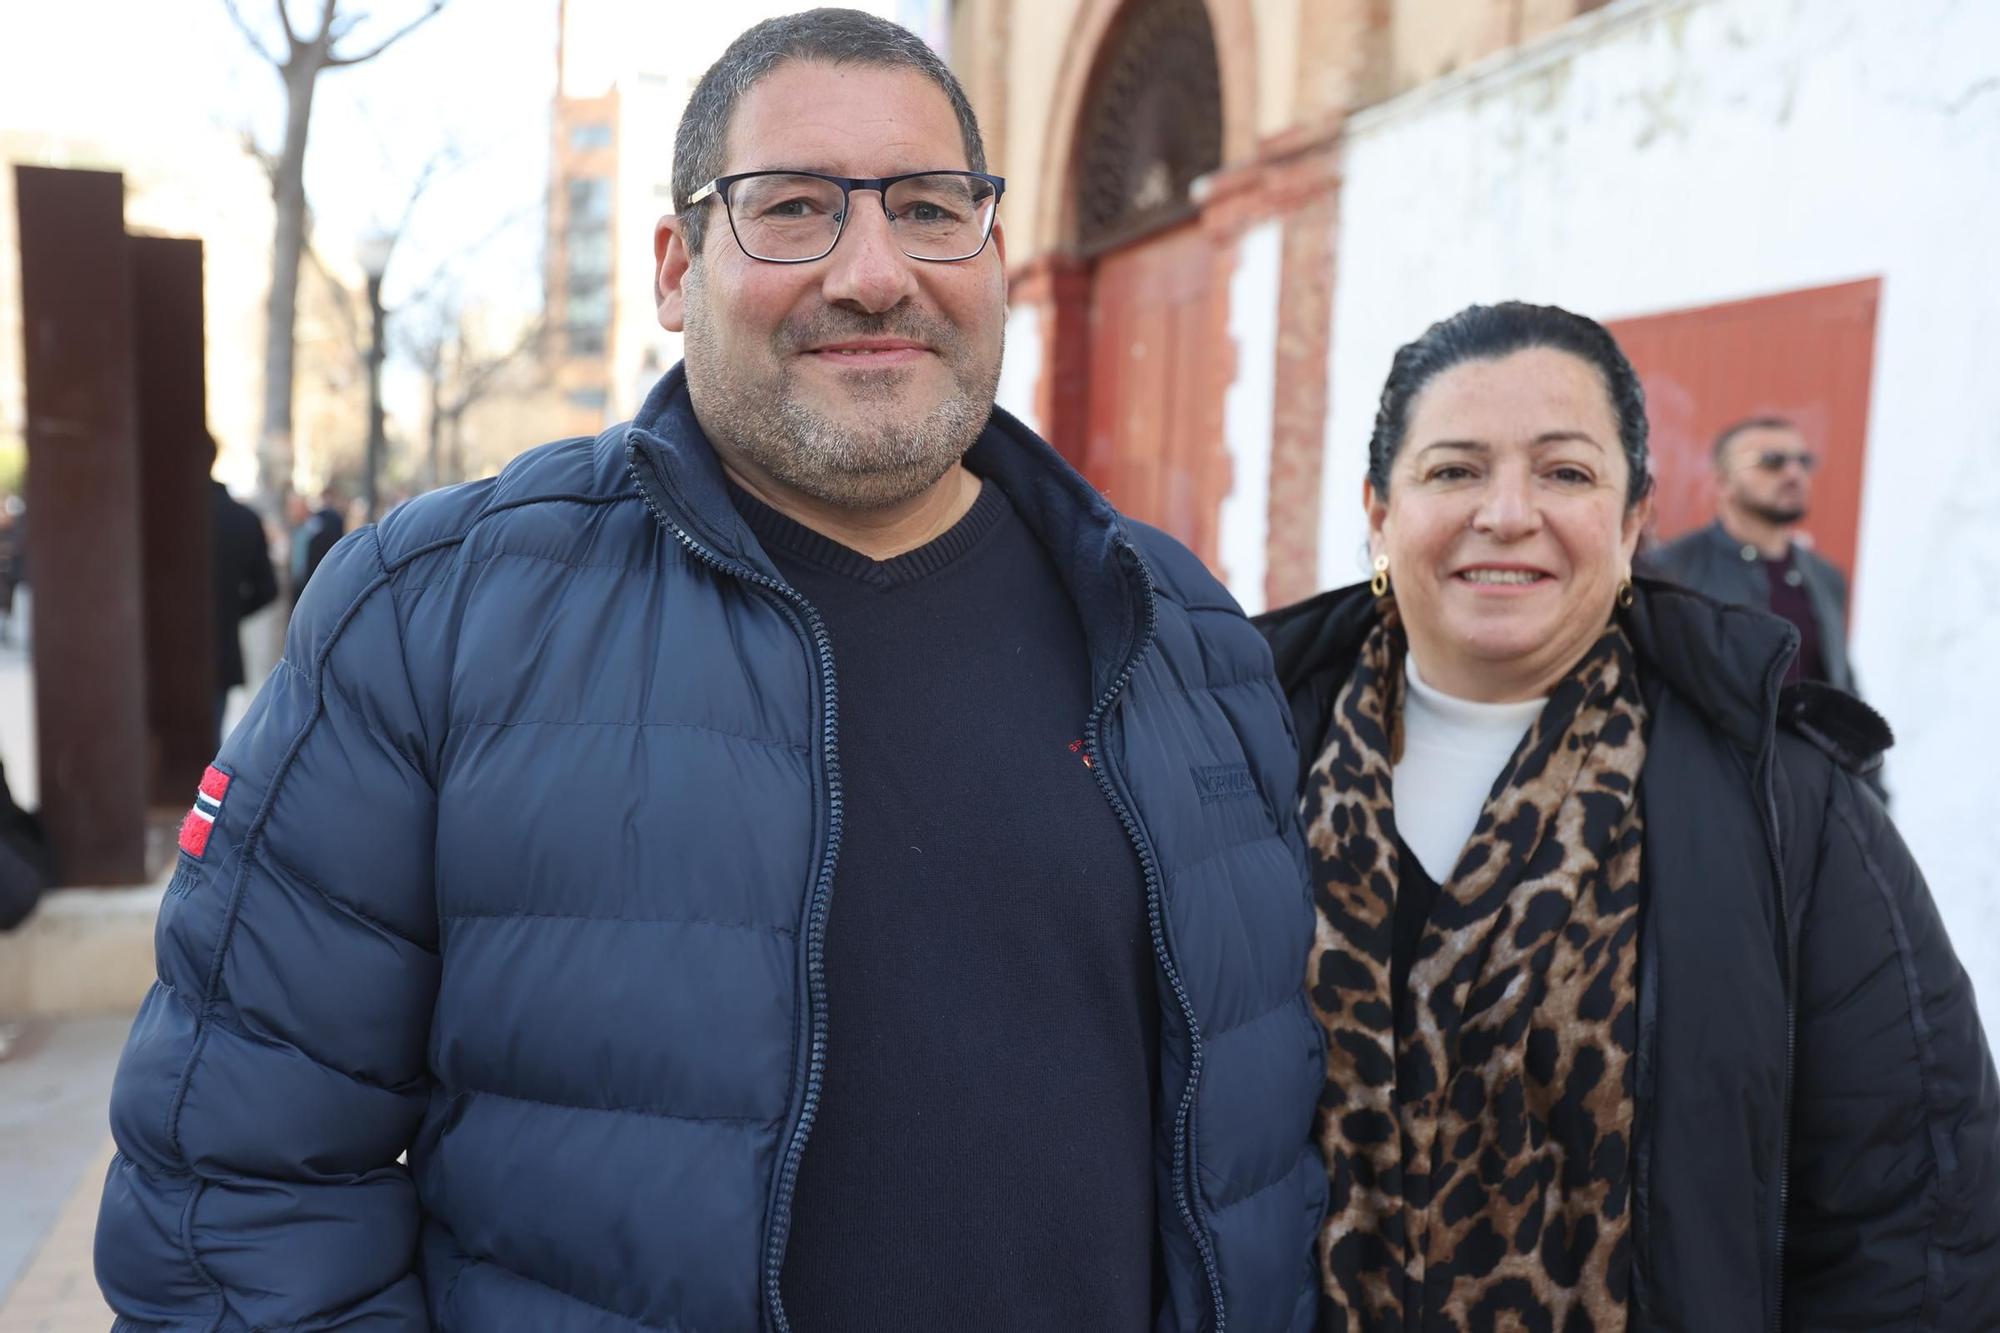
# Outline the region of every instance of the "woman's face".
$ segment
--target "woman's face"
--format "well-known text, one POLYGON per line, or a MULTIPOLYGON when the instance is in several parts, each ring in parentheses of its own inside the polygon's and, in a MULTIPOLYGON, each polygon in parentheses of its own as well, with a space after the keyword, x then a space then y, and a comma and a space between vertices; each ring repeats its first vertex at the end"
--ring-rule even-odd
POLYGON ((1626 508, 1629 472, 1606 384, 1594 365, 1567 352, 1534 347, 1495 359, 1464 362, 1434 376, 1413 399, 1406 438, 1392 465, 1387 496, 1365 486, 1373 554, 1387 554, 1393 591, 1413 652, 1428 683, 1453 696, 1490 702, 1540 697, 1568 672, 1603 632, 1650 508, 1648 501, 1626 508))

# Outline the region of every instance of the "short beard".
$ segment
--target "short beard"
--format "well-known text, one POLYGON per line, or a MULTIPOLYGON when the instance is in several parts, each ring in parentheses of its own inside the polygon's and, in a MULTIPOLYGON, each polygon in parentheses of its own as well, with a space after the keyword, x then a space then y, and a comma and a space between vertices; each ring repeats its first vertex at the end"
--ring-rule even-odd
MULTIPOLYGON (((907 312, 870 317, 828 308, 812 319, 787 322, 772 339, 779 369, 773 381, 748 383, 711 359, 714 345, 707 305, 690 293, 684 349, 690 386, 701 385, 696 404, 703 426, 724 450, 732 452, 782 486, 835 509, 876 512, 912 500, 935 486, 965 456, 990 418, 999 376, 998 358, 989 366, 971 364, 962 332, 938 316, 907 312), (865 428, 848 425, 806 404, 799 392, 794 354, 798 348, 849 337, 903 336, 929 344, 951 370, 956 390, 917 420, 897 419, 888 412, 865 428)), ((891 369, 847 374, 844 378, 858 400, 891 403, 911 371, 891 369)))
POLYGON ((1780 527, 1792 526, 1804 520, 1809 510, 1802 505, 1782 506, 1770 505, 1747 501, 1739 501, 1744 510, 1765 523, 1780 527))

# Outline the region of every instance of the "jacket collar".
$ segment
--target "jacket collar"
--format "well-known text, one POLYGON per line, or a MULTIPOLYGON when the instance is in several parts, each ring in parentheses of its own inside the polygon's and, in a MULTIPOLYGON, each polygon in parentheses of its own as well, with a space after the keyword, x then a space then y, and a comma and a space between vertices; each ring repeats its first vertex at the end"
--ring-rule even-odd
MULTIPOLYGON (((1138 553, 1124 519, 1049 444, 996 404, 987 425, 964 460, 971 471, 996 485, 1049 553, 1077 605, 1095 669, 1094 694, 1101 694, 1143 633, 1144 606, 1136 596, 1138 553)), ((723 469, 695 414, 682 362, 659 379, 622 437, 628 462, 655 475, 678 521, 686 524, 689 534, 723 560, 783 583, 782 577, 729 498, 723 469)))
MULTIPOLYGON (((1781 619, 1746 608, 1728 606, 1674 584, 1640 577, 1633 606, 1621 612, 1621 621, 1636 650, 1643 685, 1668 689, 1682 697, 1744 753, 1755 758, 1765 750, 1779 715, 1779 689, 1786 666, 1798 650, 1798 632, 1781 619)), ((1292 703, 1308 765, 1316 758, 1334 702, 1378 616, 1366 584, 1355 584, 1255 619, 1271 645, 1279 683, 1292 703)))

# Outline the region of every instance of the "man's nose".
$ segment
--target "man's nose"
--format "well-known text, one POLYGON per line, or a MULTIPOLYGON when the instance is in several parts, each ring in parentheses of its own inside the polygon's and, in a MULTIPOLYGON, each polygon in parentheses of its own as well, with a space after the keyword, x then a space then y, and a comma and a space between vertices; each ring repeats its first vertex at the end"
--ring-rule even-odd
POLYGON ((916 288, 914 264, 897 242, 879 195, 866 191, 853 193, 848 203, 849 215, 830 257, 822 291, 829 303, 845 305, 872 314, 884 313, 912 295, 916 288))

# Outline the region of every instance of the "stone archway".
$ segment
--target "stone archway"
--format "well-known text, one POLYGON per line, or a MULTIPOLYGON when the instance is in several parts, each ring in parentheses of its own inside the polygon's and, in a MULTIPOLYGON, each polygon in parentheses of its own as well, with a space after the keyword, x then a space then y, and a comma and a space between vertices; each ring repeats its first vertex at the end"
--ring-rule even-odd
MULTIPOLYGON (((1150 5, 1150 0, 1083 0, 1066 43, 1042 154, 1036 235, 1048 238, 1057 246, 1074 246, 1078 220, 1073 188, 1077 155, 1089 98, 1111 54, 1108 48, 1123 23, 1150 5)), ((1235 165, 1255 157, 1257 55, 1250 0, 1197 0, 1207 16, 1219 87, 1221 162, 1235 165)))
POLYGON ((1220 437, 1222 395, 1229 378, 1215 239, 1202 225, 1195 183, 1223 168, 1233 146, 1249 147, 1253 59, 1247 9, 1235 0, 1106 0, 1085 6, 1062 78, 1050 170, 1061 173, 1043 195, 1054 211, 1052 234, 1077 266, 1059 317, 1055 360, 1068 372, 1059 390, 1071 399, 1049 413, 1060 447, 1124 512, 1170 530, 1211 562, 1215 558, 1217 509, 1229 485, 1229 462, 1220 437), (1226 47, 1240 57, 1234 69, 1223 53, 1226 47))

